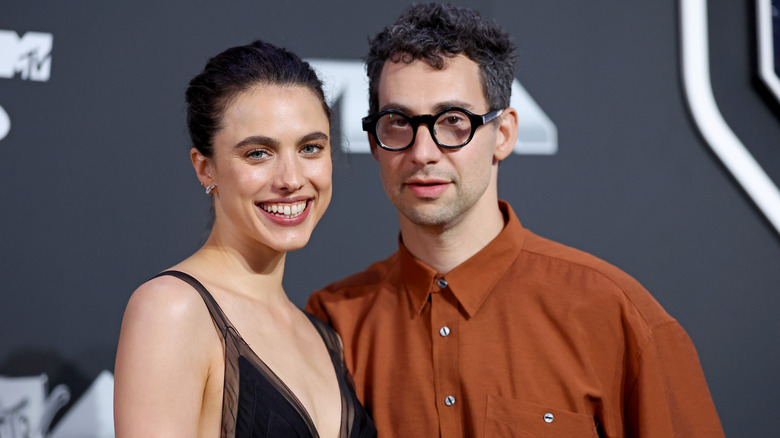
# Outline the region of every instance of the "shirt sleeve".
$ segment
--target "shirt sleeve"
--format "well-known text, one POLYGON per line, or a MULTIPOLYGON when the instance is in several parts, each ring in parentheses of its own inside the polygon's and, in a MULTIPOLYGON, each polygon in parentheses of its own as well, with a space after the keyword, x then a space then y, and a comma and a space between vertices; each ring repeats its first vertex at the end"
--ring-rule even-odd
POLYGON ((654 328, 651 336, 639 353, 634 365, 635 369, 635 384, 628 395, 625 416, 627 437, 700 437, 715 438, 724 436, 722 428, 704 377, 696 351, 686 332, 675 320, 663 324, 654 328))

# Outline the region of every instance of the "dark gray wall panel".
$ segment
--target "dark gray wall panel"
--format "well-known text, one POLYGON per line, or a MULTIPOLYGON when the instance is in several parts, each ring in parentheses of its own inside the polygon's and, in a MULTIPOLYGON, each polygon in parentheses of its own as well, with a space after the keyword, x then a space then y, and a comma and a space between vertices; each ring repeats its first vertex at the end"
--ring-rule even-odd
MULTIPOLYGON (((45 5, 15 0, 0 4, 0 30, 53 33, 51 80, 44 82, 0 77, 0 105, 11 119, 11 131, 0 142, 0 243, 0 375, 29 376, 47 372, 51 384, 69 384, 75 401, 103 369, 111 370, 122 314, 128 297, 142 281, 192 253, 206 237, 210 206, 189 165, 182 96, 188 80, 219 50, 260 37, 309 57, 358 61, 367 51, 367 37, 395 18, 408 2, 233 2, 187 1, 114 3, 98 2, 56 2, 45 5)), ((780 321, 780 237, 703 140, 690 116, 680 78, 679 5, 675 2, 456 1, 480 9, 511 31, 519 46, 517 78, 558 127, 559 151, 553 156, 512 155, 500 168, 500 196, 511 203, 525 225, 540 234, 600 256, 638 278, 688 331, 696 346, 727 436, 770 436, 780 428, 777 406, 780 321)), ((285 287, 296 304, 303 305, 311 291, 388 255, 397 247, 397 215, 382 191, 377 167, 370 155, 336 153, 333 202, 306 249, 289 254, 285 287)), ((757 79, 754 7, 751 2, 709 1, 713 92, 727 122, 776 183, 780 178, 780 106, 757 79)))

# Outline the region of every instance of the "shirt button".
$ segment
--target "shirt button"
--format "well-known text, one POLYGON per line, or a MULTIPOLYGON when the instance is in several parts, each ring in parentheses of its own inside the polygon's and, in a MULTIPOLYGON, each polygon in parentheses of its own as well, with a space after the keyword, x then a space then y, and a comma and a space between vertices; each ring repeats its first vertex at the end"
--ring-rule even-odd
POLYGON ((455 398, 452 396, 447 396, 445 399, 445 404, 448 406, 452 406, 455 402, 455 398))
POLYGON ((449 327, 445 326, 443 326, 440 330, 440 332, 439 332, 442 337, 445 337, 449 335, 450 334, 450 330, 449 327))
POLYGON ((442 278, 437 281, 437 285, 442 289, 447 287, 448 286, 448 282, 443 278, 442 278))
POLYGON ((544 421, 547 423, 551 423, 554 421, 554 417, 552 413, 546 413, 543 417, 544 421))

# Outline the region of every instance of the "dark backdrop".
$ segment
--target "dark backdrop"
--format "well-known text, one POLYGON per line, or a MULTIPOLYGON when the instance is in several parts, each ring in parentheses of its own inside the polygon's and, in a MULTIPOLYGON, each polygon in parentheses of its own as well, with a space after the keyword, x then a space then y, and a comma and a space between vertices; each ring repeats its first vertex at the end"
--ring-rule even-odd
MULTIPOLYGON (((10 132, 0 142, 0 375, 29 376, 47 372, 51 384, 69 384, 74 402, 103 369, 111 370, 124 307, 135 286, 196 250, 208 233, 209 203, 189 164, 183 100, 185 85, 214 53, 261 37, 310 58, 358 61, 367 52, 367 37, 395 19, 408 2, 317 1, 289 2, 230 1, 42 2, 11 0, 0 4, 0 30, 48 32, 54 37, 49 81, 0 77, 0 105, 11 120, 10 132)), ((579 248, 614 263, 638 279, 686 329, 695 343, 727 436, 772 436, 780 427, 777 394, 780 389, 780 319, 780 237, 702 139, 688 111, 681 80, 679 5, 673 1, 646 2, 493 0, 454 2, 476 7, 510 31, 519 46, 517 78, 557 126, 559 138, 557 155, 513 155, 501 166, 499 195, 511 203, 525 226, 542 235, 579 248)), ((396 248, 398 220, 379 183, 378 168, 369 154, 336 153, 333 202, 306 249, 289 254, 285 286, 292 299, 302 307, 311 291, 388 255, 396 248)), ((708 4, 713 90, 725 120, 775 181, 780 180, 780 107, 757 79, 754 4, 722 0, 708 4)))

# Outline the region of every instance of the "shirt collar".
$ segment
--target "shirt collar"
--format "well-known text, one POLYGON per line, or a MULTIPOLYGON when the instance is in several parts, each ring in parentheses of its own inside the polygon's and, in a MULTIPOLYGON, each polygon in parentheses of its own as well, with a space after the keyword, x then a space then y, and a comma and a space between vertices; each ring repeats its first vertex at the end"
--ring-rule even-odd
POLYGON ((445 275, 437 272, 414 257, 399 239, 399 251, 401 262, 401 278, 408 294, 413 314, 417 315, 421 313, 430 293, 433 289, 433 283, 442 277, 446 279, 449 288, 467 314, 470 319, 477 312, 486 298, 516 259, 522 249, 524 230, 509 204, 499 200, 499 207, 505 219, 505 225, 502 231, 485 247, 445 275))

